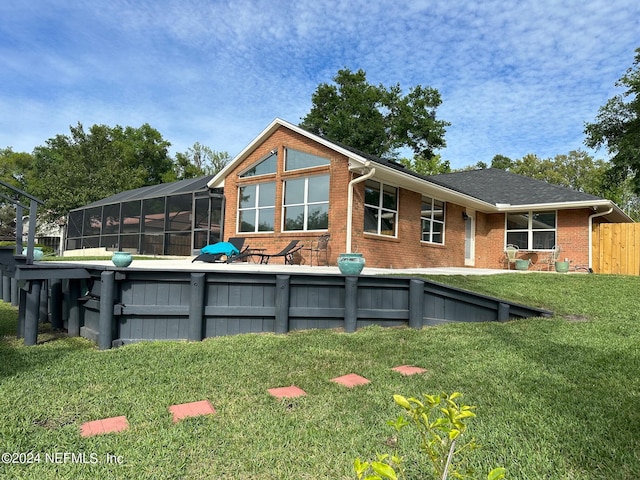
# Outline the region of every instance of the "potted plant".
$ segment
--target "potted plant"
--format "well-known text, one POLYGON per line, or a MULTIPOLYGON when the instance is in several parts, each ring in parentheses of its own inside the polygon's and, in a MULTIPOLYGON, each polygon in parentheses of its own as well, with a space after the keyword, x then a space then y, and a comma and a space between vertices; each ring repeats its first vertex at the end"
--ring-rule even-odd
POLYGON ((338 258, 337 262, 340 272, 344 275, 359 275, 364 267, 365 265, 365 259, 361 253, 341 253, 338 258))
POLYGON ((128 267, 132 262, 133 258, 129 252, 121 251, 115 251, 112 257, 112 261, 115 266, 121 268, 128 267))
POLYGON ((556 261, 555 264, 555 268, 556 272, 561 273, 565 273, 569 271, 570 262, 569 259, 564 258, 564 261, 556 261))

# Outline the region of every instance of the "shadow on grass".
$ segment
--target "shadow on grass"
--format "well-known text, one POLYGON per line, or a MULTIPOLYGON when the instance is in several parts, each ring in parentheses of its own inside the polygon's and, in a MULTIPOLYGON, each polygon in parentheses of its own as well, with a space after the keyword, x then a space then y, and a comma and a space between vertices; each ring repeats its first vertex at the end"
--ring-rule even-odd
MULTIPOLYGON (((70 339, 65 331, 52 329, 50 324, 39 324, 39 329, 36 346, 25 347, 22 340, 16 338, 18 318, 18 309, 0 301, 0 378, 16 375, 23 371, 28 371, 45 367, 61 360, 67 355, 77 352, 86 341, 79 339, 70 339)), ((87 343, 86 348, 92 348, 87 343)))

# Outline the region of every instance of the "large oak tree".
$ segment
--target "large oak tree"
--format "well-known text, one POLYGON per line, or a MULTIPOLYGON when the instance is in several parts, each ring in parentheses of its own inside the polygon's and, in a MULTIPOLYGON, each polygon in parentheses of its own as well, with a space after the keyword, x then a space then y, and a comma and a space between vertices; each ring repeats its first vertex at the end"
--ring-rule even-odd
POLYGON ((441 102, 440 94, 436 89, 419 85, 410 89, 409 94, 403 95, 399 83, 389 88, 382 85, 370 85, 363 70, 352 72, 348 69, 340 69, 334 79, 334 84, 321 83, 313 94, 311 111, 303 118, 300 126, 312 132, 378 157, 396 157, 399 149, 406 148, 413 150, 415 156, 428 159, 434 156, 436 150, 445 147, 445 129, 450 123, 436 119, 436 111, 441 102))
POLYGON ((600 109, 594 123, 587 123, 585 127, 586 139, 585 144, 592 148, 605 147, 611 156, 611 161, 620 175, 624 176, 628 175, 633 179, 635 192, 640 194, 640 48, 637 48, 635 56, 635 60, 633 64, 616 84, 616 86, 626 88, 623 93, 612 98, 600 109))

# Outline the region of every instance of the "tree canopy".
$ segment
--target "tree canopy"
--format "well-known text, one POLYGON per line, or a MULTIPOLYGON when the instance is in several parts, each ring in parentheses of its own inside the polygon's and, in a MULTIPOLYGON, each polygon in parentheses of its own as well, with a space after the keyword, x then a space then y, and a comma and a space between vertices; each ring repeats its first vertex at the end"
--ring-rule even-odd
POLYGON ((173 163, 168 154, 170 143, 164 140, 159 132, 146 124, 138 128, 116 126, 94 125, 87 132, 79 122, 76 127, 70 127, 71 135, 58 135, 46 141, 45 145, 34 148, 33 161, 27 171, 27 183, 29 192, 45 201, 44 210, 49 218, 56 218, 64 215, 70 210, 123 191, 160 183, 165 175, 172 171, 173 163))
POLYGON ((335 84, 321 83, 313 94, 311 111, 303 118, 300 126, 312 132, 342 143, 370 154, 381 157, 398 156, 398 149, 407 148, 412 150, 415 156, 428 159, 434 156, 436 150, 442 148, 446 145, 444 137, 448 122, 436 119, 436 111, 441 103, 441 97, 436 89, 419 85, 411 88, 408 94, 403 95, 399 84, 390 87, 370 85, 363 70, 352 72, 348 69, 340 69, 334 79, 335 84))
POLYGON ((216 175, 230 161, 231 157, 227 152, 221 152, 215 151, 208 147, 197 142, 185 152, 176 154, 175 159, 173 175, 171 177, 171 181, 189 178, 194 178, 207 175, 216 175))
POLYGON ((443 161, 440 155, 435 155, 428 158, 424 158, 420 156, 416 156, 412 159, 404 158, 400 160, 400 163, 409 169, 419 174, 427 176, 430 175, 442 174, 451 172, 450 162, 446 160, 443 161))
POLYGON ((611 156, 611 160, 619 174, 632 177, 635 192, 640 194, 640 48, 636 49, 634 64, 616 84, 616 86, 627 88, 623 93, 612 98, 600 109, 594 123, 587 123, 585 127, 586 145, 592 148, 605 147, 611 156))

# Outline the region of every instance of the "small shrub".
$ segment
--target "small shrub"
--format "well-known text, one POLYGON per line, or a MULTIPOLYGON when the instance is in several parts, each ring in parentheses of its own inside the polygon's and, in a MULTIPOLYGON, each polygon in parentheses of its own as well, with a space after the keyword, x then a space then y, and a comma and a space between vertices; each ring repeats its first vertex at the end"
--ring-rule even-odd
MULTIPOLYGON (((395 421, 388 421, 388 425, 393 426, 398 433, 406 427, 411 425, 418 431, 419 449, 429 460, 431 478, 438 480, 457 479, 472 479, 474 472, 466 466, 465 453, 478 447, 474 439, 467 442, 463 438, 469 420, 475 416, 474 407, 457 403, 462 394, 455 392, 451 394, 433 395, 423 394, 423 401, 413 398, 406 398, 400 395, 394 395, 394 402, 406 412, 409 418, 405 419, 401 414, 395 421)), ((403 466, 404 458, 397 455, 397 442, 395 442, 394 454, 378 454, 376 461, 362 462, 359 458, 354 461, 354 469, 359 480, 387 480, 407 479, 403 466)), ((487 480, 499 480, 505 477, 505 469, 500 467, 492 470, 487 476, 487 480)))

